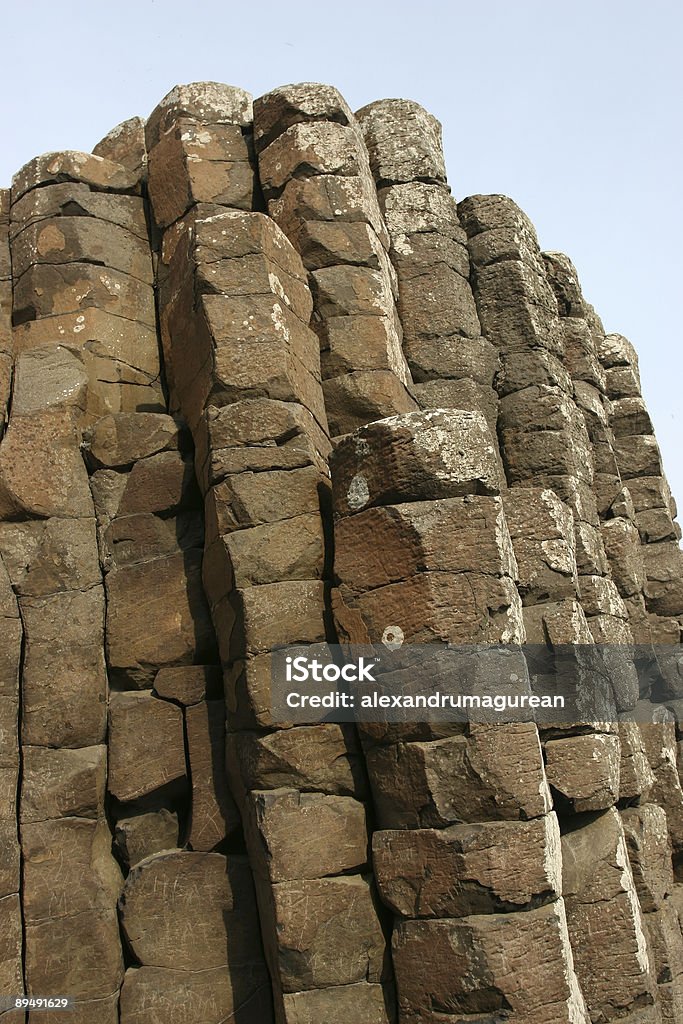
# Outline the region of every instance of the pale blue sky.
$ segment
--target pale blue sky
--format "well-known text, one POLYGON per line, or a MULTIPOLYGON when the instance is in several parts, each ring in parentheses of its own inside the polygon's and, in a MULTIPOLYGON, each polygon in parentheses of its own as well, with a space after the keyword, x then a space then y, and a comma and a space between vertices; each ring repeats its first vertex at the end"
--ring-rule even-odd
POLYGON ((457 199, 476 192, 503 192, 513 197, 535 221, 542 247, 567 252, 578 267, 586 295, 601 315, 607 329, 628 335, 639 350, 644 392, 654 420, 671 484, 683 507, 682 401, 679 308, 682 269, 683 205, 681 198, 683 6, 678 0, 572 0, 501 0, 412 3, 342 0, 333 3, 261 0, 254 4, 200 0, 116 0, 29 0, 3 6, 1 20, 0 109, 5 141, 0 158, 0 184, 8 184, 14 171, 37 153, 55 149, 90 149, 109 128, 133 114, 146 115, 175 83, 211 79, 239 85, 257 95, 288 81, 322 81, 337 85, 354 109, 377 98, 400 96, 419 100, 442 120, 450 184, 457 199))

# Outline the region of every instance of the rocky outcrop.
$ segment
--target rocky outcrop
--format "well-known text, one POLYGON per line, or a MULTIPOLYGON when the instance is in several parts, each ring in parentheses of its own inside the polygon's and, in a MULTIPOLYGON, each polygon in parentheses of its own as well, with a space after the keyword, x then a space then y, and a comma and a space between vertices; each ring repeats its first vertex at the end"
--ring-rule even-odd
MULTIPOLYGON (((0 201, 0 1018, 34 1024, 39 1012, 9 1009, 9 996, 71 996, 70 1024, 267 1024, 494 1024, 662 1024, 683 1017, 683 795, 677 762, 683 737, 679 643, 683 610, 680 532, 629 341, 605 331, 566 255, 542 252, 529 218, 505 196, 451 197, 437 120, 413 101, 381 100, 353 113, 335 88, 307 83, 279 88, 255 101, 239 87, 196 82, 171 90, 146 121, 135 117, 112 129, 90 153, 50 153, 26 164, 0 201), (468 651, 467 676, 485 694, 507 677, 526 696, 571 680, 579 696, 566 719, 359 721, 333 714, 285 721, 272 704, 273 673, 284 648, 397 650, 401 644, 432 666, 445 645, 468 651)), ((407 685, 400 663, 392 686, 407 685)))

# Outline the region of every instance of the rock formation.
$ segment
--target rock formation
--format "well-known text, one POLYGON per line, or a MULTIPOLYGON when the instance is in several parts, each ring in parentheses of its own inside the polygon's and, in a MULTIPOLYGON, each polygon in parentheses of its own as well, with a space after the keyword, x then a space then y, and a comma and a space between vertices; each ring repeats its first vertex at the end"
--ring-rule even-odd
POLYGON ((335 88, 310 84, 281 87, 255 101, 240 88, 199 82, 174 88, 148 117, 124 121, 88 153, 49 153, 24 166, 0 201, 0 1021, 38 1024, 40 1010, 12 1008, 6 997, 70 996, 74 1007, 49 1017, 75 1024, 594 1024, 661 1024, 683 1020, 683 793, 678 765, 683 722, 683 562, 676 512, 640 388, 636 352, 623 336, 606 333, 566 255, 542 252, 527 215, 505 196, 451 197, 436 119, 412 101, 382 100, 353 113, 335 88), (489 645, 514 664, 522 687, 534 677, 523 644, 571 652, 571 673, 587 676, 582 652, 602 644, 616 700, 612 717, 564 722, 281 722, 270 706, 274 650, 292 645, 381 644, 389 631, 411 644, 489 645))

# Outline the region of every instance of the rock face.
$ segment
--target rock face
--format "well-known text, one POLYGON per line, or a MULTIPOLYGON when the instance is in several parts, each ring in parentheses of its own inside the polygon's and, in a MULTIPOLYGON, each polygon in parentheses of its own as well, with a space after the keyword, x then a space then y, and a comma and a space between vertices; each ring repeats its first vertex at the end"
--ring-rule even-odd
POLYGON ((451 197, 436 118, 409 100, 381 100, 354 113, 335 88, 309 83, 280 87, 256 100, 237 87, 203 81, 174 88, 145 121, 134 117, 111 130, 90 153, 49 153, 28 163, 0 195, 0 1018, 6 996, 69 994, 71 1024, 495 1024, 661 1024, 683 1020, 683 790, 677 762, 683 745, 683 562, 675 510, 642 394, 635 351, 625 337, 605 332, 566 255, 541 250, 530 219, 505 196, 451 197), (466 645, 478 685, 494 687, 504 659, 524 694, 567 672, 601 698, 591 715, 578 703, 568 721, 419 721, 280 720, 270 700, 279 647, 466 645), (496 671, 488 669, 475 644, 497 652, 496 671))

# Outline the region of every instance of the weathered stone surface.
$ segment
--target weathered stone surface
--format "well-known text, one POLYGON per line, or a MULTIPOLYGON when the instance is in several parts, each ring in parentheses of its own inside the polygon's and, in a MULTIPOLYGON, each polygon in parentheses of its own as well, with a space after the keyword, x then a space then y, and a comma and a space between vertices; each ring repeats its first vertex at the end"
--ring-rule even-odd
POLYGON ((442 830, 428 829, 375 832, 373 838, 373 865, 382 899, 398 914, 405 917, 455 917, 517 909, 534 901, 555 899, 560 893, 561 880, 560 835, 556 816, 552 813, 528 822, 493 822, 485 824, 457 825, 442 830))
POLYGON ((291 177, 323 175, 359 176, 369 172, 368 156, 357 129, 330 121, 294 123, 259 154, 259 173, 261 184, 267 199, 276 198, 291 177))
POLYGON ((325 546, 323 528, 319 512, 275 523, 234 532, 216 541, 207 551, 204 568, 204 579, 206 592, 212 602, 218 601, 232 589, 287 581, 322 579, 325 566, 325 546))
POLYGON ((145 129, 148 149, 152 148, 159 140, 160 135, 169 130, 178 119, 187 118, 203 124, 237 124, 245 127, 249 125, 252 119, 252 96, 240 88, 215 82, 196 82, 176 86, 162 99, 147 119, 145 129))
POLYGON ((368 148, 372 171, 378 185, 390 182, 407 182, 415 179, 445 183, 446 175, 442 147, 442 133, 439 121, 418 104, 408 100, 391 99, 377 101, 362 108, 356 114, 368 148))
POLYGON ((360 1024, 389 1024, 393 1017, 389 992, 380 985, 361 982, 356 984, 315 989, 294 993, 285 993, 283 1001, 288 1024, 317 1024, 323 1019, 330 1024, 343 1024, 351 1019, 360 1024))
POLYGON ((109 765, 108 784, 109 792, 120 801, 130 801, 167 785, 184 781, 187 773, 183 735, 183 715, 178 707, 155 698, 150 691, 112 692, 109 707, 109 765))
POLYGON ((379 982, 385 975, 385 944, 372 890, 367 878, 357 875, 343 877, 281 882, 273 886, 274 915, 277 932, 277 961, 284 992, 295 992, 338 985, 356 984, 362 981, 379 982))
POLYGON ((116 823, 115 832, 116 849, 126 865, 131 868, 146 858, 162 851, 172 850, 178 848, 179 827, 177 814, 163 808, 157 811, 144 812, 131 817, 119 819, 116 823))
MULTIPOLYGON (((118 923, 113 906, 110 910, 74 916, 54 917, 26 924, 26 971, 31 990, 35 992, 48 992, 67 991, 74 997, 83 1001, 105 997, 117 989, 123 978, 123 967, 118 923)), ((93 1011, 90 1006, 85 1014, 93 1011)))
POLYGON ((291 788, 252 792, 250 817, 258 849, 258 858, 254 864, 254 873, 261 874, 272 883, 298 879, 311 879, 358 870, 368 860, 368 845, 365 806, 351 797, 299 792, 291 788))
POLYGON ((263 149, 275 138, 294 124, 321 121, 330 121, 345 125, 354 124, 354 117, 348 105, 337 89, 325 84, 307 82, 282 86, 267 93, 254 101, 254 137, 258 150, 263 149))
POLYGON ((168 415, 139 412, 110 415, 98 420, 86 434, 85 438, 88 458, 93 466, 99 468, 122 468, 161 452, 188 448, 188 439, 181 423, 168 415))
POLYGON ((232 1018, 237 1021, 243 1012, 266 1024, 272 1020, 272 997, 265 965, 241 965, 187 971, 161 967, 146 966, 128 968, 121 991, 121 1024, 220 1024, 232 1018))
POLYGON ((503 726, 470 725, 470 737, 459 735, 430 743, 408 743, 370 749, 366 753, 379 825, 384 829, 401 828, 442 827, 456 822, 510 820, 542 816, 550 809, 550 800, 536 728, 532 723, 516 723, 503 726))
POLYGON ((546 489, 517 487, 504 494, 503 504, 518 569, 520 594, 526 605, 575 595, 577 582, 572 511, 559 500, 553 491, 546 489))
POLYGON ((651 803, 645 803, 638 807, 628 807, 621 812, 621 816, 630 863, 641 907, 645 914, 658 910, 674 890, 674 880, 671 861, 671 847, 667 826, 666 814, 663 808, 651 803))
POLYGON ((30 161, 14 175, 12 183, 12 197, 13 203, 32 188, 67 181, 82 182, 95 191, 112 192, 136 192, 137 180, 135 175, 121 165, 103 157, 75 151, 64 151, 44 154, 30 161))
POLYGON ((229 790, 225 769, 225 705, 221 700, 203 702, 187 708, 185 712, 188 763, 192 784, 192 798, 191 821, 188 841, 193 850, 209 852, 240 826, 240 818, 229 790))
POLYGON ((549 784, 572 802, 575 812, 596 811, 613 805, 619 797, 620 743, 618 736, 595 733, 590 735, 576 736, 547 741, 544 745, 546 771, 549 784))
POLYGON ((609 519, 602 524, 602 536, 614 581, 622 597, 629 597, 643 590, 645 579, 645 570, 638 529, 629 520, 622 518, 609 519))
POLYGON ((460 496, 467 493, 496 494, 499 487, 493 442, 483 417, 479 414, 452 410, 435 410, 394 417, 360 428, 353 436, 344 439, 334 451, 331 461, 336 510, 344 516, 375 505, 460 496))
POLYGON ((393 934, 392 950, 398 985, 398 1001, 401 1018, 409 1024, 433 1021, 435 1011, 444 1022, 450 1018, 477 1021, 494 1021, 508 1011, 531 1024, 586 1024, 590 1020, 575 975, 563 901, 520 914, 473 916, 460 920, 414 921, 401 922, 393 934))
POLYGON ((679 615, 683 613, 683 554, 677 542, 663 542, 656 544, 648 544, 643 549, 646 576, 645 593, 648 610, 664 616, 679 615))
POLYGON ((60 408, 72 410, 76 422, 87 408, 87 394, 88 376, 85 366, 78 355, 60 346, 32 350, 17 354, 14 371, 12 412, 21 416, 39 413, 43 410, 60 408))
POLYGON ((22 924, 20 900, 18 895, 10 895, 0 899, 0 922, 2 926, 0 930, 0 987, 5 994, 20 994, 24 992, 22 966, 22 924))
POLYGON ((72 416, 68 411, 54 409, 28 415, 13 416, 0 449, 0 514, 3 518, 44 517, 54 515, 84 517, 93 516, 93 507, 84 464, 80 454, 72 416))
POLYGON ((32 320, 69 314, 85 315, 87 310, 96 307, 108 313, 149 326, 155 326, 154 292, 149 285, 126 273, 86 262, 73 262, 59 265, 40 264, 29 268, 17 282, 14 294, 14 322, 20 324, 32 320))
POLYGON ((261 951, 251 873, 245 859, 212 853, 179 852, 159 854, 140 863, 129 873, 120 902, 120 916, 125 935, 138 961, 145 966, 161 967, 194 972, 228 965, 234 967, 261 963, 261 951))
POLYGON ((131 565, 109 572, 106 578, 107 600, 107 648, 110 665, 115 674, 133 686, 144 687, 151 684, 158 669, 176 663, 210 663, 215 661, 215 639, 201 583, 201 551, 190 551, 131 565))
POLYGON ((523 608, 523 618, 527 643, 555 646, 559 645, 592 643, 592 639, 587 620, 580 604, 576 600, 567 599, 557 602, 549 602, 523 608))
POLYGON ((325 639, 324 610, 325 583, 316 579, 303 581, 281 582, 260 586, 251 586, 234 592, 233 597, 236 620, 242 623, 241 631, 235 630, 232 636, 221 638, 221 642, 229 642, 232 656, 236 658, 249 654, 265 653, 273 648, 288 644, 321 642, 325 639))
POLYGON ((160 669, 154 680, 154 691, 160 697, 187 706, 197 704, 203 700, 214 701, 222 695, 222 674, 219 666, 209 665, 190 665, 186 666, 173 666, 160 669))
POLYGON ((612 809, 593 819, 589 819, 579 828, 562 836, 563 872, 563 889, 577 974, 592 1017, 598 1020, 600 1014, 610 1016, 619 1011, 623 1012, 635 1001, 645 1005, 654 1002, 654 980, 645 937, 641 910, 637 898, 622 826, 617 812, 612 809))
MULTIPOLYGON (((106 732, 106 716, 107 680, 104 653, 101 644, 61 642, 57 636, 50 643, 28 643, 25 648, 22 676, 22 742, 31 746, 86 747, 104 743, 106 732)), ((60 520, 48 520, 52 524, 60 520)))
POLYGON ((356 736, 339 725, 329 723, 308 727, 299 727, 263 734, 248 732, 227 735, 226 748, 228 768, 231 779, 241 780, 244 791, 287 788, 344 796, 362 796, 365 782, 356 736))
POLYGON ((39 822, 49 818, 53 819, 70 817, 97 818, 103 815, 106 773, 107 750, 104 745, 74 749, 56 749, 37 747, 23 747, 23 772, 21 798, 21 823, 39 822))
POLYGON ((85 184, 68 182, 41 187, 30 192, 12 204, 10 234, 15 235, 31 224, 52 218, 77 216, 110 223, 126 229, 144 241, 148 240, 144 203, 141 197, 98 192, 92 190, 85 184))
POLYGON ((132 117, 111 129, 93 148, 93 154, 120 164, 140 178, 144 178, 146 174, 147 156, 145 140, 145 121, 139 117, 132 117))
POLYGON ((12 243, 13 267, 17 279, 30 268, 43 264, 56 265, 84 262, 106 267, 124 273, 150 285, 154 280, 150 249, 147 241, 114 223, 102 224, 92 217, 74 216, 61 216, 30 224, 15 236, 12 243))
POLYGON ((620 437, 615 440, 615 453, 621 478, 630 481, 633 477, 659 477, 663 475, 660 451, 655 438, 650 435, 620 437))
POLYGON ((432 502, 419 502, 370 508, 338 523, 335 530, 336 548, 335 572, 342 583, 355 593, 389 585, 424 572, 477 573, 515 577, 515 564, 501 499, 471 495, 463 498, 447 498, 432 502))
POLYGON ((313 221, 340 222, 349 223, 360 222, 370 224, 384 246, 388 247, 389 241, 385 224, 380 212, 376 189, 370 175, 346 176, 339 174, 327 174, 318 176, 291 179, 286 185, 280 197, 269 201, 269 212, 294 245, 299 246, 299 235, 304 224, 313 221))
POLYGON ((418 406, 402 382, 392 370, 358 370, 330 379, 324 380, 322 386, 331 437, 337 437, 348 433, 367 423, 390 416, 408 414, 417 410, 418 406))
POLYGON ((121 872, 111 853, 111 835, 105 819, 89 820, 79 817, 64 817, 59 820, 49 820, 23 825, 21 831, 24 877, 23 910, 26 921, 32 923, 63 917, 73 918, 94 912, 112 915, 123 884, 121 872))
POLYGON ((655 781, 654 775, 648 761, 639 725, 635 721, 619 720, 618 727, 621 751, 619 787, 619 794, 621 799, 632 799, 636 797, 646 797, 655 781))
POLYGON ((343 585, 340 589, 345 604, 359 612, 371 643, 381 642, 386 630, 401 627, 406 642, 427 643, 442 641, 458 644, 499 642, 520 644, 524 637, 521 602, 513 580, 506 576, 495 577, 477 573, 454 573, 428 571, 398 582, 356 594, 350 586, 343 585))

